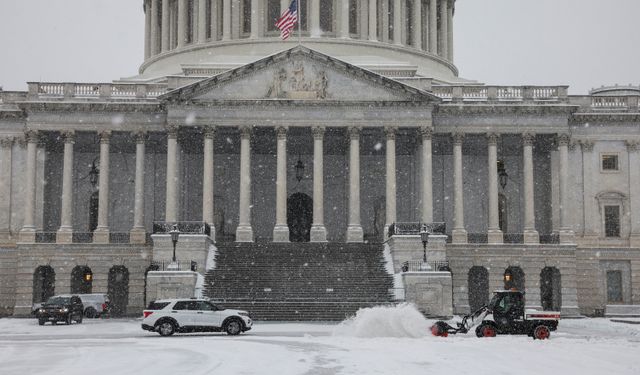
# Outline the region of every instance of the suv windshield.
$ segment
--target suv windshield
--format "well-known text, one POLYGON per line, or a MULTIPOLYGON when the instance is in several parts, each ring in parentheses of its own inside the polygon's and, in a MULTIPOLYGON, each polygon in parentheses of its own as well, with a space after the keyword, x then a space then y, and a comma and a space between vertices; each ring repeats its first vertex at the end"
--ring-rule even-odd
POLYGON ((70 297, 65 297, 55 296, 49 298, 46 303, 47 304, 57 305, 68 304, 70 303, 70 297))

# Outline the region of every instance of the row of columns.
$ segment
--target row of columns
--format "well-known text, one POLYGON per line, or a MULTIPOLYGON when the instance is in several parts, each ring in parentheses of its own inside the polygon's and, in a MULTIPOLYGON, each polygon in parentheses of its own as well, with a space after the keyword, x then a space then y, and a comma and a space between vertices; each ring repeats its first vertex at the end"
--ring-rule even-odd
MULTIPOLYGON (((227 40, 239 38, 242 33, 240 18, 240 0, 223 0, 221 10, 216 0, 195 0, 191 11, 194 18, 190 27, 189 22, 189 0, 176 0, 176 6, 172 8, 170 0, 147 0, 144 4, 145 12, 145 59, 174 48, 180 48, 189 43, 206 43, 208 34, 215 40, 227 40), (220 11, 222 24, 221 35, 218 35, 220 11), (211 1, 209 17, 207 13, 207 1, 211 1), (173 33, 177 33, 175 46, 172 43, 173 33), (173 9, 177 9, 177 15, 172 16, 173 9)), ((382 41, 388 42, 389 21, 386 16, 389 12, 389 7, 393 7, 393 43, 399 45, 406 44, 418 49, 422 49, 451 61, 453 60, 453 18, 454 2, 450 0, 431 0, 427 3, 422 0, 413 0, 411 4, 413 38, 403 43, 403 33, 407 20, 403 16, 404 0, 393 0, 391 5, 385 1, 379 10, 377 0, 364 0, 361 5, 367 5, 367 18, 361 19, 361 30, 359 38, 378 42, 378 16, 383 15, 382 41), (426 15, 424 24, 422 13, 426 15), (427 39, 422 41, 425 34, 427 39)), ((265 1, 251 0, 251 23, 250 38, 260 38, 264 36, 265 27, 264 22, 272 22, 266 19, 267 6, 265 1)), ((350 0, 337 0, 335 13, 336 25, 336 35, 340 38, 350 38, 350 0)), ((320 0, 309 0, 309 33, 312 38, 322 36, 320 25, 320 0)), ((290 0, 281 0, 281 10, 289 6, 290 0)))
MULTIPOLYGON (((236 242, 252 242, 254 238, 251 221, 251 128, 243 125, 240 129, 239 223, 236 233, 236 242)), ((360 212, 360 142, 361 128, 351 126, 348 130, 349 140, 349 200, 347 242, 363 242, 360 212)), ((287 242, 289 237, 287 222, 287 171, 286 164, 287 127, 277 127, 276 208, 276 222, 273 235, 274 242, 287 242)), ((74 132, 63 132, 64 143, 61 218, 57 238, 58 243, 72 243, 73 181, 73 150, 75 139, 74 132)), ((35 223, 37 132, 26 131, 27 151, 24 212, 24 222, 20 234, 20 242, 34 242, 36 229, 35 223)), ((323 153, 324 127, 312 127, 314 149, 313 192, 314 209, 311 238, 312 242, 325 242, 327 237, 323 214, 323 153)), ((529 132, 522 135, 523 143, 524 243, 539 243, 539 235, 535 228, 534 197, 533 144, 535 136, 529 132)), ((104 131, 100 134, 100 165, 98 223, 94 235, 94 243, 109 243, 109 175, 110 131, 104 131)), ((462 147, 464 133, 453 133, 453 148, 454 212, 452 236, 453 243, 467 243, 467 237, 464 223, 463 172, 462 147)), ((487 134, 488 143, 488 198, 489 206, 488 239, 491 244, 503 243, 503 234, 500 230, 498 220, 497 145, 499 134, 487 134)), ((178 160, 177 125, 167 128, 167 160, 165 221, 178 222, 178 160)), ((421 221, 433 222, 432 193, 432 126, 424 126, 419 129, 421 142, 421 221)), ((134 133, 136 144, 135 198, 134 207, 134 226, 131 231, 131 242, 145 241, 144 216, 144 176, 145 132, 134 133)), ((386 205, 385 234, 389 225, 396 222, 396 127, 385 127, 386 145, 386 205)), ((203 221, 213 224, 214 206, 214 127, 206 127, 204 131, 203 202, 203 221)), ((570 240, 573 236, 568 219, 567 200, 568 152, 569 136, 561 133, 558 138, 559 172, 560 234, 570 240)), ((1 182, 0 191, 6 193, 7 183, 1 182)))

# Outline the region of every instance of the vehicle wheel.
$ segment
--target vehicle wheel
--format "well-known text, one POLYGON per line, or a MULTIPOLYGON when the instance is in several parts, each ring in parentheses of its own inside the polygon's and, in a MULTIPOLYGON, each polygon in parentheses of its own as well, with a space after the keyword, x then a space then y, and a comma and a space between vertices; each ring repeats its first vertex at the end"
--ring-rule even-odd
POLYGON ((496 328, 493 326, 489 324, 481 324, 476 330, 476 335, 479 337, 495 337, 497 334, 496 328))
POLYGON ((42 326, 44 325, 46 321, 43 319, 39 319, 38 322, 39 325, 42 326))
POLYGON ((175 325, 170 321, 168 319, 157 324, 156 329, 161 336, 170 336, 174 334, 176 329, 175 325))
POLYGON ((550 331, 548 327, 543 325, 539 325, 534 329, 533 334, 533 338, 535 339, 544 340, 549 338, 550 336, 550 331))
POLYGON ((239 320, 235 319, 231 319, 226 325, 225 328, 225 332, 229 335, 237 335, 241 333, 242 329, 242 324, 239 320))
POLYGON ((84 316, 87 318, 94 318, 97 316, 97 312, 95 308, 91 307, 87 307, 84 311, 84 316))

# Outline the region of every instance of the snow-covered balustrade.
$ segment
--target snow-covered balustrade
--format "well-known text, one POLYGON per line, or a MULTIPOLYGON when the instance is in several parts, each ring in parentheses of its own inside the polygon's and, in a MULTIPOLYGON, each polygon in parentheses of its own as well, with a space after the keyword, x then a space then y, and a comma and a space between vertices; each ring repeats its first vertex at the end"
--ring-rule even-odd
POLYGON ((451 86, 433 86, 432 93, 445 101, 462 102, 483 102, 487 101, 520 102, 540 101, 565 102, 568 100, 568 92, 566 86, 497 86, 475 85, 455 85, 451 86))
POLYGON ((593 96, 591 99, 591 106, 593 109, 622 110, 636 110, 640 109, 639 105, 640 101, 638 96, 593 96))
POLYGON ((402 272, 414 272, 437 271, 449 271, 449 266, 448 261, 430 261, 424 262, 420 260, 410 260, 404 262, 402 268, 402 272))
POLYGON ((167 90, 165 85, 153 84, 119 83, 66 83, 30 82, 28 85, 28 100, 49 99, 107 99, 130 100, 156 98, 158 96, 164 94, 167 90))

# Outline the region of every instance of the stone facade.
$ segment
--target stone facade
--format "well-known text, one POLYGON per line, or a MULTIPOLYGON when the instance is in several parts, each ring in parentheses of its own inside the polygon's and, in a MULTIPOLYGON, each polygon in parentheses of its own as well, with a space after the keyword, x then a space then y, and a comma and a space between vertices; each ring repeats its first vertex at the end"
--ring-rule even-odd
POLYGON ((250 23, 242 23, 241 1, 229 0, 236 7, 219 8, 219 2, 144 0, 146 48, 140 75, 111 83, 29 83, 27 92, 0 92, 0 314, 25 314, 55 272, 55 293, 73 292, 71 271, 78 265, 93 271, 93 292, 109 292, 109 282, 128 272, 126 314, 142 310, 146 271, 172 258, 169 236, 155 230, 157 224, 208 223, 211 233, 192 232, 183 236, 178 257, 182 263, 196 262, 203 273, 212 242, 288 241, 296 236, 312 242, 388 242, 395 250, 394 271, 399 273, 405 261, 421 261, 422 244, 414 238, 388 237, 388 227, 399 222, 445 222, 447 235, 429 245, 431 260, 449 261, 454 313, 466 313, 477 298, 468 292, 473 277, 485 276, 489 290, 504 287, 505 269, 521 271, 530 307, 558 307, 567 315, 600 313, 608 304, 640 304, 640 171, 640 112, 638 87, 605 87, 580 96, 568 96, 566 86, 492 86, 461 79, 453 63, 452 46, 454 0, 335 2, 335 9, 319 9, 317 0, 306 1, 310 17, 299 41, 280 41, 266 16, 287 1, 249 2, 257 7, 250 23), (330 11, 331 26, 320 21, 330 11))

